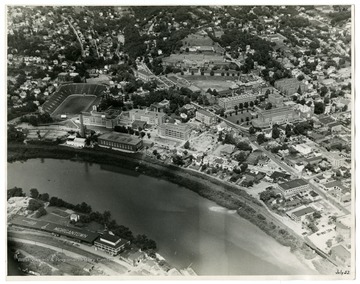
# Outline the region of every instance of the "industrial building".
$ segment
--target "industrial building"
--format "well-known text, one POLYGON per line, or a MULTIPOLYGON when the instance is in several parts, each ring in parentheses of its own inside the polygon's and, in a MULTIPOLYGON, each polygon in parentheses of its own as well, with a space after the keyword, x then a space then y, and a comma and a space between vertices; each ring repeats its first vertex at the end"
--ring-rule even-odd
POLYGON ((98 142, 99 146, 107 148, 129 152, 135 152, 139 150, 143 147, 143 141, 139 137, 127 134, 112 132, 108 133, 106 133, 98 137, 98 142))

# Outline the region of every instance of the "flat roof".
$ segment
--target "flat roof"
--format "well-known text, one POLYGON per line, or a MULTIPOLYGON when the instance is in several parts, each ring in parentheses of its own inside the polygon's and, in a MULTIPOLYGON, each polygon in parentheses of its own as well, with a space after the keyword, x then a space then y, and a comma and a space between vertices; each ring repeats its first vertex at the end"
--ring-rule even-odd
POLYGON ((257 94, 250 93, 246 93, 244 94, 243 94, 235 96, 223 98, 219 98, 219 102, 227 102, 236 100, 246 98, 253 98, 257 97, 257 94))
POLYGON ((33 229, 37 229, 66 236, 70 237, 89 243, 93 243, 95 239, 100 235, 100 234, 85 230, 69 227, 46 221, 33 219, 21 216, 19 216, 14 218, 11 222, 12 224, 33 229))
POLYGON ((187 124, 181 124, 167 123, 163 123, 165 124, 161 124, 160 127, 161 128, 165 129, 169 129, 181 131, 186 131, 190 130, 190 126, 187 124))
POLYGON ((127 134, 112 132, 108 133, 106 133, 98 137, 98 139, 101 139, 110 141, 115 142, 124 143, 132 145, 137 145, 141 140, 137 137, 127 134))
POLYGON ((323 117, 319 117, 318 120, 323 124, 328 124, 336 121, 331 117, 329 116, 325 116, 323 117))
POLYGON ((104 237, 100 235, 95 241, 96 243, 100 243, 101 244, 115 249, 120 247, 128 243, 129 241, 125 239, 123 239, 116 237, 116 238, 120 239, 120 241, 114 245, 110 243, 102 241, 101 238, 105 238, 104 237))
POLYGON ((291 181, 279 184, 280 187, 284 190, 289 190, 298 187, 303 186, 308 184, 305 180, 301 179, 294 179, 296 180, 291 180, 291 181))
POLYGON ((212 116, 210 117, 216 116, 212 113, 201 109, 198 109, 197 112, 200 112, 198 113, 208 116, 212 116))
POLYGON ((308 207, 301 209, 292 213, 293 214, 298 217, 304 216, 304 215, 315 212, 315 210, 311 207, 308 207))

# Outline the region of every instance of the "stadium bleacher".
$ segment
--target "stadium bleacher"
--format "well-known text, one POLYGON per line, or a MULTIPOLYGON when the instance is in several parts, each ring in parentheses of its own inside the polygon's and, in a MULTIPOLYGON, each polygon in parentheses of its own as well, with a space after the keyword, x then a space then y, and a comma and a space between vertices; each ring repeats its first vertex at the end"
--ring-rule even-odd
POLYGON ((107 88, 105 85, 95 84, 78 83, 76 84, 71 84, 61 85, 55 93, 44 103, 43 107, 43 111, 52 114, 58 107, 68 96, 73 95, 81 95, 83 94, 100 96, 107 88))

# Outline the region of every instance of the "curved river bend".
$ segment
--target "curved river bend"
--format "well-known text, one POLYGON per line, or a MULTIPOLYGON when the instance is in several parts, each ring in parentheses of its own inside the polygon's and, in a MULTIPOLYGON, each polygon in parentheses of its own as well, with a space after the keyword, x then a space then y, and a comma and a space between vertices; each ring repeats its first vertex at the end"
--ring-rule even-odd
POLYGON ((118 224, 122 224, 128 227, 136 234, 145 234, 157 242, 160 254, 166 258, 170 264, 180 269, 190 266, 200 275, 306 275, 315 273, 300 262, 290 251, 255 226, 243 219, 234 212, 223 208, 187 189, 163 180, 158 179, 117 168, 84 162, 76 162, 64 160, 46 159, 32 159, 25 162, 8 163, 8 189, 15 186, 20 187, 29 195, 29 188, 37 188, 41 194, 47 192, 51 196, 56 196, 74 204, 84 202, 88 203, 93 209, 102 212, 108 209, 118 224))

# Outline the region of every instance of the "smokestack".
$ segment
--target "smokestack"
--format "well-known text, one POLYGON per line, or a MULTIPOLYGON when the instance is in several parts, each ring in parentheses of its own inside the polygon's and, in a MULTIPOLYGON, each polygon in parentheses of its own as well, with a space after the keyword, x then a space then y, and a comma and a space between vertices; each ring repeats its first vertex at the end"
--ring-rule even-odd
POLYGON ((80 135, 83 139, 85 136, 85 131, 83 121, 83 116, 81 112, 80 117, 80 135))

